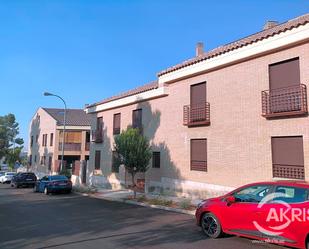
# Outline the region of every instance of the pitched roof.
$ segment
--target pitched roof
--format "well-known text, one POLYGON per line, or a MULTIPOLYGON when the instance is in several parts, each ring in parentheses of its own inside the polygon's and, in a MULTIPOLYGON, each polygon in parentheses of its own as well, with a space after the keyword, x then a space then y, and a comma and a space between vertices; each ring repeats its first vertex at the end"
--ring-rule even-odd
POLYGON ((272 28, 267 29, 246 37, 241 39, 219 47, 209 51, 200 56, 187 60, 174 66, 168 68, 158 73, 158 77, 171 72, 200 62, 214 57, 231 51, 253 43, 266 39, 280 33, 296 28, 309 22, 309 14, 304 14, 306 15, 301 16, 278 25, 272 28))
MULTIPOLYGON (((71 126, 90 126, 91 122, 91 117, 85 113, 83 109, 67 109, 66 114, 66 125, 71 126)), ((63 121, 64 109, 50 108, 41 108, 44 110, 57 121, 57 125, 63 125, 63 121)))
POLYGON ((87 108, 113 101, 119 99, 137 94, 141 93, 158 88, 158 82, 156 81, 152 81, 154 82, 151 82, 136 88, 119 94, 102 100, 102 101, 92 104, 87 106, 87 108))

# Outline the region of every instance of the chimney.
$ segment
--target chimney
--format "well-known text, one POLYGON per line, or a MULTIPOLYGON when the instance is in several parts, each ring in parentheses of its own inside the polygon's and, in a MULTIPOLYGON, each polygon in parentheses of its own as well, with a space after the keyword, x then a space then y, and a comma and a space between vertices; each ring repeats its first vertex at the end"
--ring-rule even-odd
POLYGON ((264 30, 266 30, 274 27, 278 25, 280 23, 277 21, 267 21, 264 26, 263 29, 264 30))
POLYGON ((204 54, 204 44, 202 42, 198 42, 196 46, 196 57, 200 56, 204 54))

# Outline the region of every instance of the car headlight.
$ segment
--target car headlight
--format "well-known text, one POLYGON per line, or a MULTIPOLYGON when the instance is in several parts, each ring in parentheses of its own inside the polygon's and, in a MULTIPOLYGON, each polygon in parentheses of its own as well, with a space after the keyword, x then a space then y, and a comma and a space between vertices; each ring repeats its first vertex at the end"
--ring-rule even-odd
POLYGON ((207 201, 208 200, 204 200, 200 202, 197 206, 197 208, 201 208, 207 201))

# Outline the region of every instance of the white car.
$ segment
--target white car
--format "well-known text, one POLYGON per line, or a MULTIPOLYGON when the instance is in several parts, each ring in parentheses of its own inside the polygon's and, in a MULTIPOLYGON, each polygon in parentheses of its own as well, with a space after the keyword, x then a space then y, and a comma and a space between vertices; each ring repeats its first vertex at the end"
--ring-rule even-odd
POLYGON ((10 183, 14 175, 16 175, 16 173, 14 172, 6 172, 4 175, 0 176, 0 182, 4 184, 5 183, 10 183))

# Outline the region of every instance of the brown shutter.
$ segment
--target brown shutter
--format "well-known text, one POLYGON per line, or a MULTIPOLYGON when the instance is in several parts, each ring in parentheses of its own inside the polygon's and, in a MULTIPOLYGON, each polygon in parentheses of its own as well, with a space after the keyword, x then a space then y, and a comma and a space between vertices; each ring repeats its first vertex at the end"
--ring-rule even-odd
POLYGON ((120 133, 120 129, 121 115, 120 113, 116 113, 118 114, 114 114, 113 127, 113 134, 118 134, 120 133))
POLYGON ((206 83, 199 83, 201 84, 196 84, 191 86, 191 102, 190 100, 191 107, 193 107, 197 105, 200 105, 205 104, 206 100, 206 83))
POLYGON ((53 135, 55 134, 51 133, 50 136, 50 146, 53 146, 53 137, 54 139, 53 135))
POLYGON ((98 130, 103 129, 103 117, 99 117, 97 118, 97 122, 96 129, 98 130))
POLYGON ((272 152, 273 172, 273 176, 276 177, 288 178, 297 179, 304 179, 304 159, 303 144, 303 140, 302 136, 296 136, 294 137, 272 137, 271 142, 272 140, 272 152))
POLYGON ((132 124, 133 128, 142 128, 142 109, 136 109, 138 110, 134 110, 132 113, 132 124))
POLYGON ((203 171, 207 171, 207 139, 192 139, 191 142, 191 170, 203 171))
POLYGON ((95 151, 95 169, 100 169, 101 154, 101 151, 95 151))
POLYGON ((300 84, 300 73, 299 62, 299 58, 295 58, 290 60, 281 62, 275 64, 269 65, 269 72, 270 88, 271 90, 281 88, 298 85, 300 84))

